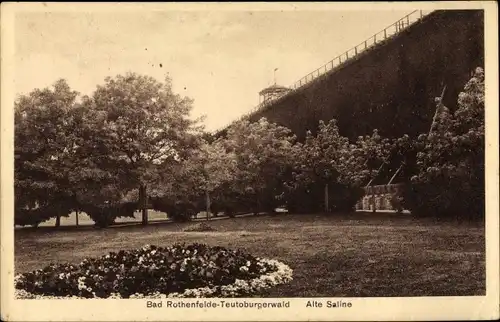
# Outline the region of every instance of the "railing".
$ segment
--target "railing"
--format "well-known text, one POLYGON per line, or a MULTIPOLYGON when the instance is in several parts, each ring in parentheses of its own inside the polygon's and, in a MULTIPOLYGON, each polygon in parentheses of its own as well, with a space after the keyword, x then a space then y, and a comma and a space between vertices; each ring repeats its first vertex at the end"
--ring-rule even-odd
MULTIPOLYGON (((281 96, 262 104, 260 104, 228 125, 233 124, 246 118, 259 111, 261 111, 276 101, 285 97, 324 75, 336 69, 361 54, 371 49, 375 46, 386 41, 409 27, 433 11, 415 10, 384 29, 378 32, 359 44, 341 54, 322 66, 298 80, 290 88, 290 92, 286 93, 281 96)), ((226 126, 214 132, 218 132, 229 126, 226 126)))
POLYGON ((360 54, 372 48, 376 45, 383 42, 404 30, 431 12, 429 11, 415 10, 384 29, 377 33, 350 49, 341 54, 319 68, 308 74, 292 85, 291 87, 295 90, 309 83, 313 80, 325 74, 355 57, 360 54))

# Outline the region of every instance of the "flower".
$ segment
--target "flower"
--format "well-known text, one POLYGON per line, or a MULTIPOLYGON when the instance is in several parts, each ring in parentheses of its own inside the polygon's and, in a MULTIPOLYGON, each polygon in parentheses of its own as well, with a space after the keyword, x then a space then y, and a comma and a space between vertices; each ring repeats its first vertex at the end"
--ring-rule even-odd
POLYGON ((164 248, 151 246, 134 251, 121 252, 116 256, 109 255, 111 260, 104 261, 106 256, 95 259, 86 260, 86 265, 78 265, 68 273, 69 265, 52 265, 40 270, 15 276, 16 298, 96 298, 121 298, 125 292, 127 298, 216 297, 229 297, 253 294, 270 287, 292 281, 292 271, 287 265, 276 260, 256 258, 239 251, 227 250, 223 248, 195 244, 186 249, 182 246, 164 248), (48 294, 60 294, 61 290, 49 282, 65 278, 67 283, 63 292, 67 292, 67 296, 53 296, 48 294), (158 279, 138 283, 138 278, 153 272, 158 279), (225 278, 233 278, 234 283, 227 285, 218 284, 225 278), (201 287, 187 288, 192 277, 201 287), (28 289, 41 294, 32 294, 26 291, 28 289), (177 289, 175 293, 169 292, 172 287, 177 289), (190 274, 178 274, 179 270, 190 274), (236 276, 231 274, 237 267, 236 276), (149 254, 156 255, 145 260, 149 254), (180 280, 172 280, 176 275, 180 280), (180 254, 185 249, 184 256, 180 254))

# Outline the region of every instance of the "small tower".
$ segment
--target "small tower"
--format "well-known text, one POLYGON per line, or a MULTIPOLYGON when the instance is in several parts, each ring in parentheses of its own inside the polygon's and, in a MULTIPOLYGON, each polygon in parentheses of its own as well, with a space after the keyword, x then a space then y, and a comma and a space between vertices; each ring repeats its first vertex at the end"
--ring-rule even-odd
POLYGON ((264 105, 284 95, 292 89, 282 86, 276 84, 276 71, 279 69, 275 67, 274 72, 274 83, 273 85, 266 88, 259 92, 259 105, 264 105))
POLYGON ((290 91, 290 89, 286 87, 274 84, 274 85, 268 87, 259 92, 259 104, 266 104, 271 101, 277 98, 282 96, 288 92, 290 91))

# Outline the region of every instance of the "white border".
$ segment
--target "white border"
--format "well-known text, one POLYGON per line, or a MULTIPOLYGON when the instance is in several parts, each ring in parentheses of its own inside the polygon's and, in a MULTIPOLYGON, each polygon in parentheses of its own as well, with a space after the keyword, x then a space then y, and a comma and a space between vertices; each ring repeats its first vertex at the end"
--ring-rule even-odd
MULTIPOLYGON (((85 3, 21 3, 1 3, 1 97, 2 101, 1 116, 1 153, 2 157, 1 178, 1 240, 2 268, 1 283, 2 287, 1 308, 2 319, 10 321, 62 321, 73 320, 98 321, 133 320, 192 320, 209 321, 316 320, 321 321, 342 320, 346 321, 361 320, 435 320, 490 319, 499 317, 499 220, 498 107, 498 19, 496 2, 477 2, 347 3, 179 3, 148 3, 144 4, 130 3, 95 4, 85 3), (340 10, 404 10, 409 9, 439 9, 485 8, 485 52, 487 142, 486 157, 486 188, 487 204, 486 249, 487 269, 486 273, 487 295, 475 297, 364 298, 342 299, 352 301, 353 308, 346 309, 308 309, 304 306, 308 299, 278 299, 289 300, 291 304, 289 309, 258 310, 252 309, 174 309, 146 309, 145 300, 83 300, 65 301, 63 306, 56 300, 13 300, 13 216, 7 215, 13 213, 13 125, 13 71, 14 39, 13 20, 16 11, 105 11, 194 10, 340 10)), ((268 302, 270 299, 247 299, 253 302, 268 302)), ((322 301, 327 299, 314 299, 322 301)))
MULTIPOLYGON (((236 279, 234 283, 222 286, 221 291, 222 295, 226 297, 232 297, 244 294, 254 294, 263 290, 274 287, 278 285, 290 282, 293 278, 293 270, 287 265, 279 261, 270 259, 257 259, 257 263, 267 264, 274 268, 275 270, 250 280, 246 280, 236 279)), ((132 299, 155 299, 178 298, 201 298, 210 297, 217 291, 217 287, 201 287, 203 288, 187 289, 181 293, 175 293, 165 294, 157 293, 146 295, 133 294, 132 299)), ((69 300, 74 299, 86 299, 86 298, 74 296, 71 297, 43 296, 38 295, 22 290, 15 289, 15 294, 17 299, 54 299, 58 300, 63 299, 69 300)), ((117 299, 121 299, 120 294, 113 294, 109 298, 117 299)))

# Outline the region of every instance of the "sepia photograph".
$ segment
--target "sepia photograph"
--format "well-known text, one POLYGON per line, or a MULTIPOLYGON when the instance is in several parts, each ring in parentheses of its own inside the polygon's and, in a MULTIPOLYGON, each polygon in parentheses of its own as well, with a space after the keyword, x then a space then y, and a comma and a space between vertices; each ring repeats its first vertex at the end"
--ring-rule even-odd
POLYGON ((2 264, 2 321, 62 320, 254 320, 352 320, 356 319, 409 320, 418 312, 436 311, 418 319, 499 319, 498 262, 498 46, 496 3, 451 2, 449 8, 430 3, 312 4, 290 3, 92 4, 66 3, 2 4, 2 264), (379 299, 389 308, 374 312, 379 299), (412 301, 398 307, 400 298, 412 301))

